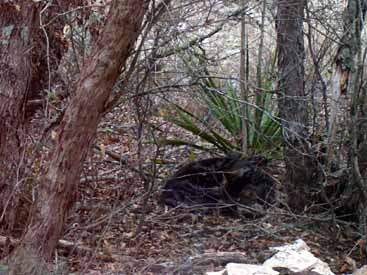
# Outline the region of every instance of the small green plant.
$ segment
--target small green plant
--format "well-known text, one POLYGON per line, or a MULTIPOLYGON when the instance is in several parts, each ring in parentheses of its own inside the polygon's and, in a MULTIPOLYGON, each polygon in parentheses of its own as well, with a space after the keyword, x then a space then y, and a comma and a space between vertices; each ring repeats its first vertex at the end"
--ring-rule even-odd
MULTIPOLYGON (((186 130, 195 136, 199 137, 203 142, 199 144, 183 139, 167 139, 163 141, 165 144, 176 145, 188 145, 194 148, 202 150, 211 150, 215 148, 226 154, 233 152, 241 152, 242 140, 241 135, 242 131, 241 114, 241 109, 243 105, 238 90, 232 81, 226 81, 223 88, 219 87, 210 76, 200 80, 198 93, 200 99, 206 107, 211 118, 210 120, 204 117, 200 117, 193 113, 175 104, 174 103, 175 115, 166 116, 167 119, 176 125, 186 130)), ((281 129, 279 121, 274 114, 276 109, 272 101, 272 95, 267 93, 259 93, 253 102, 262 102, 263 109, 254 103, 246 102, 248 107, 246 111, 247 142, 250 153, 257 154, 272 154, 279 151, 279 147, 281 140, 281 129)))
POLYGON ((271 156, 280 152, 282 137, 281 125, 277 116, 277 106, 274 102, 274 95, 265 91, 271 90, 273 81, 272 77, 274 68, 269 62, 263 73, 257 74, 259 89, 251 95, 247 94, 245 102, 240 93, 238 85, 232 80, 223 81, 212 77, 206 65, 205 51, 193 48, 191 53, 181 57, 189 76, 190 74, 197 84, 196 94, 201 104, 207 111, 208 116, 199 115, 182 107, 177 104, 172 103, 174 110, 166 119, 189 132, 194 136, 200 138, 200 141, 190 141, 186 139, 175 138, 173 139, 164 139, 161 143, 180 146, 181 145, 187 145, 197 149, 208 151, 216 149, 225 154, 229 154, 234 152, 241 153, 243 148, 246 147, 247 154, 261 154, 271 156))

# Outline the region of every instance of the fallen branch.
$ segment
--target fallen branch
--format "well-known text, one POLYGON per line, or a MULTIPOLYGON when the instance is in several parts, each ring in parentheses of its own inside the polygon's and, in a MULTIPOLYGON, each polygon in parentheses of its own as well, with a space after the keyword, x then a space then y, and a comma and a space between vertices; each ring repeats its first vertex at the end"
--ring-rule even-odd
MULTIPOLYGON (((93 250, 87 247, 80 245, 76 245, 78 244, 69 241, 63 240, 59 240, 57 247, 63 249, 67 250, 69 252, 73 251, 83 255, 90 254, 94 251, 93 250)), ((5 247, 14 247, 20 244, 22 242, 19 240, 11 237, 1 236, 0 237, 0 246, 5 247)))
POLYGON ((209 265, 211 264, 224 266, 229 263, 231 262, 240 263, 245 263, 248 261, 248 257, 246 253, 240 252, 215 252, 211 253, 206 253, 192 257, 192 264, 195 265, 209 265))
POLYGON ((238 252, 215 252, 211 253, 206 253, 195 256, 189 258, 189 260, 182 264, 176 265, 170 263, 156 264, 151 265, 145 268, 144 272, 150 272, 153 274, 191 274, 203 274, 207 271, 209 267, 216 266, 220 266, 224 267, 227 264, 232 262, 237 263, 244 263, 248 262, 248 256, 246 256, 246 253, 238 252))

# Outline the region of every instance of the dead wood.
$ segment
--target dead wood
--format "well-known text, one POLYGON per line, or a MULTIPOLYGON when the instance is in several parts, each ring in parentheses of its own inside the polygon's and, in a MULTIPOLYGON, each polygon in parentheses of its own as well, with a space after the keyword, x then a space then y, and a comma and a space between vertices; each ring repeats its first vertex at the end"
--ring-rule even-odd
MULTIPOLYGON (((76 243, 65 240, 59 240, 58 243, 57 247, 68 251, 69 252, 75 252, 79 254, 84 255, 90 254, 94 252, 92 249, 85 246, 76 244, 76 243)), ((0 246, 5 247, 14 247, 20 244, 22 242, 19 240, 11 237, 1 236, 0 237, 0 246)))

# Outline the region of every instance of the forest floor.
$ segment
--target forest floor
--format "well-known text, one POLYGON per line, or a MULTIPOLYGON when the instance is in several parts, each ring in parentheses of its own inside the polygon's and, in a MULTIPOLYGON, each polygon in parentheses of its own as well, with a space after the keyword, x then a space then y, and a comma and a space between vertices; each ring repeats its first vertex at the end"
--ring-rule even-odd
MULTIPOLYGON (((359 263, 363 259, 363 255, 355 245, 354 241, 327 222, 316 222, 310 218, 293 216, 282 211, 275 210, 264 217, 255 220, 241 219, 233 219, 217 215, 203 216, 185 213, 181 210, 167 211, 161 206, 157 204, 157 196, 153 194, 144 207, 145 201, 136 201, 126 210, 126 206, 108 207, 109 202, 103 201, 105 216, 101 215, 97 222, 80 223, 78 227, 73 227, 67 235, 68 240, 74 240, 78 245, 90 247, 93 252, 86 257, 75 252, 73 257, 68 257, 69 265, 79 274, 202 274, 206 271, 221 270, 226 263, 233 261, 241 256, 227 257, 223 258, 214 256, 222 252, 237 252, 244 253, 245 259, 242 263, 260 264, 273 255, 271 247, 287 244, 301 238, 309 245, 313 254, 329 264, 333 271, 337 274, 343 273, 352 268, 350 263, 351 259, 359 263)), ((81 211, 78 219, 89 220, 92 215, 89 211, 81 211)), ((102 189, 99 194, 104 194, 102 189)))
POLYGON ((159 193, 165 178, 181 163, 200 155, 186 149, 163 146, 158 148, 149 141, 163 136, 178 135, 185 136, 185 133, 160 119, 156 118, 150 120, 154 127, 146 125, 142 130, 134 119, 133 113, 126 109, 120 109, 107 116, 99 129, 96 142, 98 149, 91 153, 86 163, 82 180, 79 189, 77 202, 69 218, 64 238, 76 245, 73 249, 59 249, 60 255, 64 255, 71 273, 92 275, 105 274, 203 274, 207 271, 221 270, 227 262, 236 259, 216 257, 221 252, 235 252, 234 257, 241 256, 244 263, 260 264, 272 255, 271 247, 291 243, 298 239, 303 239, 310 247, 313 254, 328 263, 337 275, 351 270, 355 262, 359 267, 365 257, 361 243, 350 234, 351 228, 338 225, 325 218, 296 215, 285 208, 276 207, 269 209, 266 215, 258 219, 232 218, 214 214, 210 215, 193 214, 179 209, 169 209, 159 203, 159 193), (160 129, 152 135, 151 129, 160 129))

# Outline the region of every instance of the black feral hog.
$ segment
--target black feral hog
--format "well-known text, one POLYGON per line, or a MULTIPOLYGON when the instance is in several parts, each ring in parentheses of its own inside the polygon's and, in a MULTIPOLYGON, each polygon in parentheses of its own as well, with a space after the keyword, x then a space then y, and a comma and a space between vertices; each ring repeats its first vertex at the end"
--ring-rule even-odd
POLYGON ((227 156, 225 157, 216 157, 192 162, 179 168, 172 176, 167 179, 161 194, 161 202, 171 207, 182 207, 210 209, 217 208, 229 207, 237 209, 236 205, 243 205, 250 206, 256 203, 265 204, 272 203, 274 199, 274 180, 261 169, 266 166, 267 162, 265 158, 257 156, 243 159, 239 156, 227 156))

